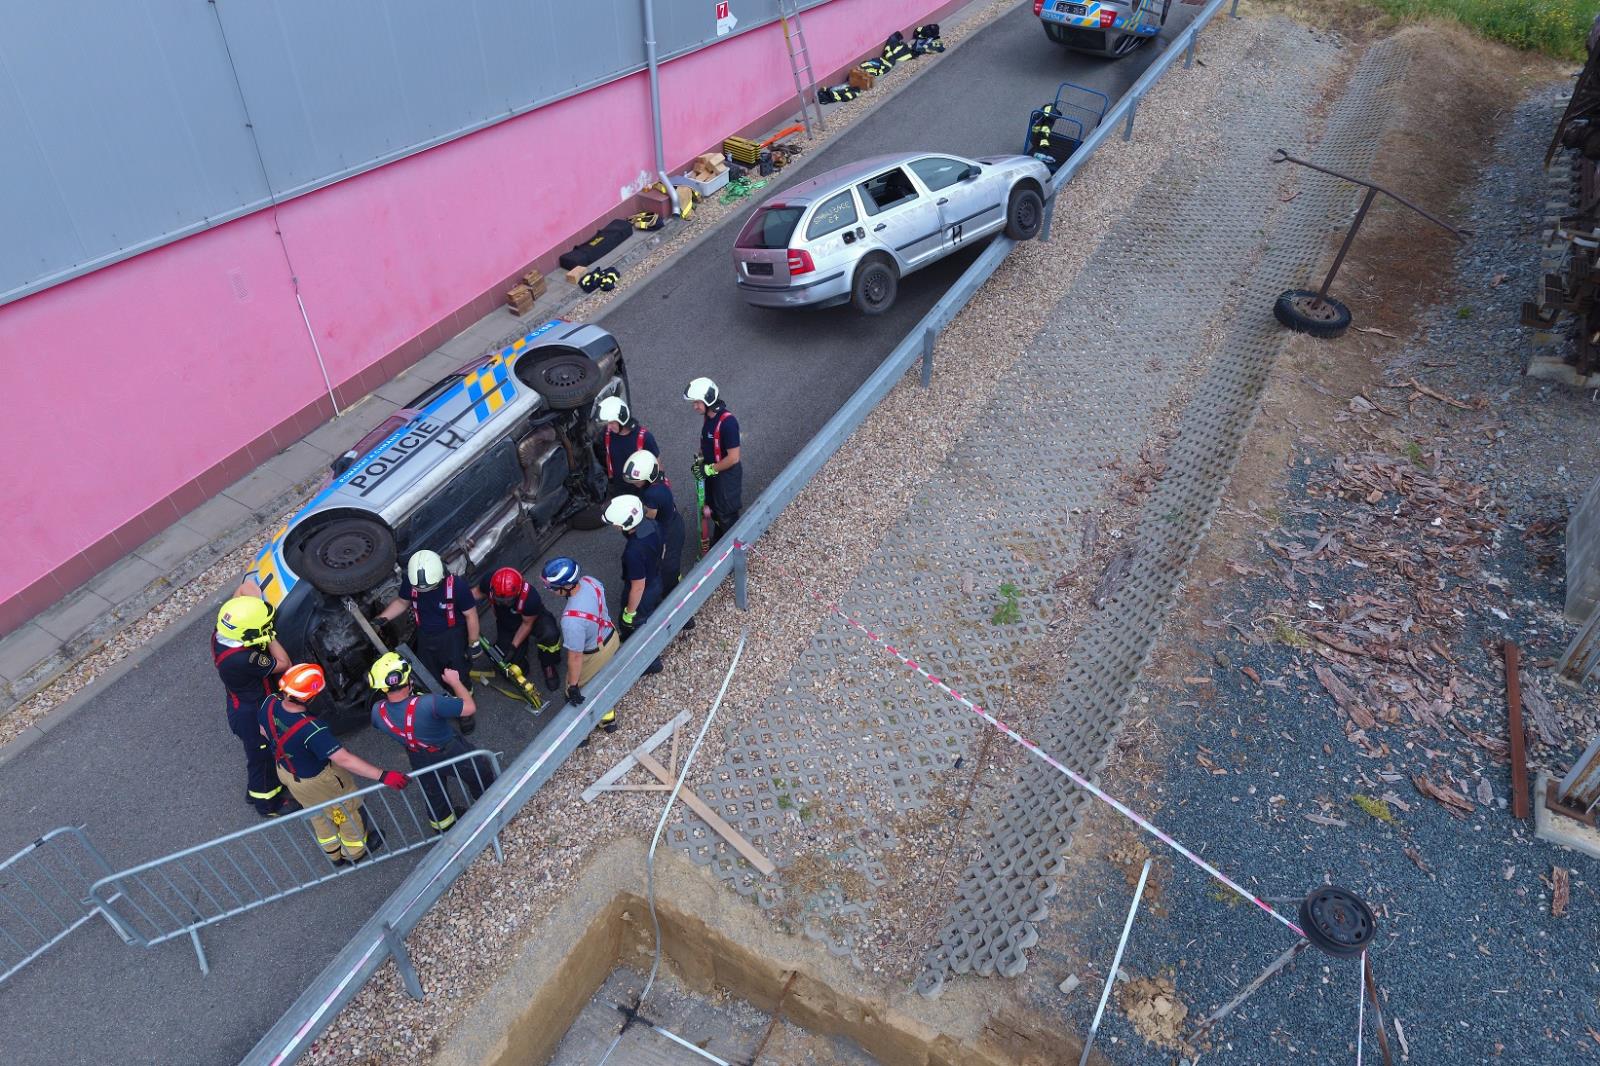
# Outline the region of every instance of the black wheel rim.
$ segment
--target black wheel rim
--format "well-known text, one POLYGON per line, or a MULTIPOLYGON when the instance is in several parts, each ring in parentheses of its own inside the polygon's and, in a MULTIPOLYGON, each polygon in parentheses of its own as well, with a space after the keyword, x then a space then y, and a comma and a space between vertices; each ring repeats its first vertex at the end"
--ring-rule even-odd
POLYGON ((1297 297, 1292 300, 1292 305, 1297 313, 1305 318, 1323 322, 1332 322, 1337 320, 1340 316, 1337 308, 1330 302, 1324 301, 1314 295, 1297 297))
POLYGON ((1031 197, 1024 197, 1019 203, 1017 212, 1019 227, 1026 231, 1030 231, 1038 224, 1039 216, 1037 205, 1031 197))
POLYGON ((1310 893, 1300 906, 1300 921, 1307 940, 1325 953, 1338 957, 1352 957, 1361 953, 1370 942, 1375 932, 1375 919, 1369 907, 1351 892, 1336 886, 1325 886, 1310 893))
POLYGON ((587 377, 587 368, 580 364, 574 363, 557 363, 545 369, 542 375, 544 382, 553 387, 561 388, 581 386, 587 377))
POLYGON ((887 295, 888 283, 886 276, 880 271, 875 271, 867 276, 865 288, 867 298, 870 303, 877 304, 883 302, 887 295))
POLYGON ((373 535, 363 530, 345 530, 336 534, 318 548, 317 558, 324 566, 335 571, 345 571, 361 565, 374 557, 377 550, 377 543, 373 535))

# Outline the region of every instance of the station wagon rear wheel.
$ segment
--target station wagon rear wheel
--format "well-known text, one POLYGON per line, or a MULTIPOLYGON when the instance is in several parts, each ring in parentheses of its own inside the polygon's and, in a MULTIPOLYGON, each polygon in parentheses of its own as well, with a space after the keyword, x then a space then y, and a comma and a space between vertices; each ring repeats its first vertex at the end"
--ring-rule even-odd
POLYGON ((551 410, 574 410, 592 403, 606 383, 606 375, 599 365, 592 359, 578 351, 559 351, 525 368, 519 365, 517 377, 541 395, 551 410))
POLYGON ((885 313, 893 304, 897 296, 898 275, 893 265, 879 257, 863 262, 856 272, 852 286, 852 302, 856 309, 867 315, 879 315, 885 313))
POLYGON ((342 596, 369 590, 384 581, 393 571, 396 559, 396 543, 393 533, 380 521, 361 517, 346 517, 334 521, 312 533, 305 543, 297 567, 314 587, 325 594, 342 596))
POLYGON ((1021 187, 1013 190, 1008 204, 1006 220, 1006 235, 1016 241, 1030 240, 1037 236, 1042 227, 1044 203, 1040 193, 1031 187, 1021 187))

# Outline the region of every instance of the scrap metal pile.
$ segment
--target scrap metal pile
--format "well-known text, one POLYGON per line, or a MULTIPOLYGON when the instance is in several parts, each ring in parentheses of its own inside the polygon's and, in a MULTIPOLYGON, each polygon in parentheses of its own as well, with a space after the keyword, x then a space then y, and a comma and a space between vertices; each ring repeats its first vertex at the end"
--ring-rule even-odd
POLYGON ((1600 21, 1598 17, 1588 37, 1588 59, 1577 79, 1571 97, 1557 125, 1544 164, 1552 179, 1551 214, 1546 221, 1543 269, 1536 299, 1523 304, 1522 324, 1545 331, 1545 343, 1559 343, 1563 340, 1562 317, 1565 313, 1572 342, 1559 358, 1535 358, 1528 371, 1536 376, 1553 378, 1582 386, 1600 384, 1600 185, 1596 181, 1596 164, 1600 159, 1600 21))

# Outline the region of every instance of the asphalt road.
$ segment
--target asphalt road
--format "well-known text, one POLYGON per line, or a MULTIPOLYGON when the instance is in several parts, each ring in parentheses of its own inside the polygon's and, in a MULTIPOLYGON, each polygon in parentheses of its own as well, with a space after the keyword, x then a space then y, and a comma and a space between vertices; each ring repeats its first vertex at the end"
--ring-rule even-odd
MULTIPOLYGON (((213 970, 204 978, 182 940, 148 950, 124 946, 103 923, 90 923, 0 988, 0 1030, 6 1033, 5 1061, 17 1066, 103 1061, 211 1064, 238 1060, 409 870, 413 858, 402 857, 202 932, 213 970)), ((751 500, 837 409, 976 254, 973 250, 905 279, 894 311, 875 320, 841 309, 787 312, 751 309, 733 291, 730 249, 738 226, 729 224, 601 319, 625 344, 637 412, 659 439, 676 484, 689 488, 686 462, 696 446, 699 420, 680 398, 686 380, 705 373, 719 381, 744 430, 745 496, 751 500)), ((8 854, 51 827, 82 823, 113 865, 131 865, 255 823, 242 798, 242 754, 223 721, 221 691, 207 652, 208 621, 203 619, 168 641, 0 771, 0 855, 8 854)), ((1144 70, 1156 47, 1115 63, 1073 55, 1047 42, 1028 6, 1019 4, 803 165, 807 174, 883 152, 939 149, 973 156, 1018 151, 1030 109, 1051 98, 1062 79, 1089 84, 1116 98, 1144 70)), ((529 717, 510 701, 490 694, 474 742, 514 754, 536 733, 529 717)), ((614 583, 620 534, 571 534, 558 547, 614 583)), ((351 748, 383 765, 404 766, 398 744, 367 732, 346 739, 351 748)), ((1193 8, 1175 4, 1169 37, 1192 17, 1193 8)), ((1070 224, 1056 227, 1055 239, 1072 239, 1070 224)))

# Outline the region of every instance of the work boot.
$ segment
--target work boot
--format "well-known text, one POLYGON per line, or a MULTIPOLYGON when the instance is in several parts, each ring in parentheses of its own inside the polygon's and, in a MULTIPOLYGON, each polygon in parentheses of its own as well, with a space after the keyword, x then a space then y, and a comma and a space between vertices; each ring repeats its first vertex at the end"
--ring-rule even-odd
POLYGON ((664 665, 659 657, 643 672, 646 676, 657 674, 663 671, 664 665))
POLYGON ((548 691, 553 692, 557 690, 560 686, 559 678, 556 666, 543 666, 543 673, 544 683, 548 691))
POLYGON ((452 807, 452 817, 448 825, 442 827, 435 825, 431 826, 436 833, 442 834, 446 832, 454 826, 466 812, 466 808, 458 806, 452 807))
POLYGON ((365 848, 360 858, 365 859, 382 850, 385 845, 384 838, 376 826, 368 825, 365 841, 365 848))
POLYGON ((477 727, 476 716, 467 716, 459 719, 460 732, 464 735, 470 735, 477 727))

